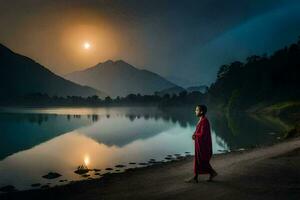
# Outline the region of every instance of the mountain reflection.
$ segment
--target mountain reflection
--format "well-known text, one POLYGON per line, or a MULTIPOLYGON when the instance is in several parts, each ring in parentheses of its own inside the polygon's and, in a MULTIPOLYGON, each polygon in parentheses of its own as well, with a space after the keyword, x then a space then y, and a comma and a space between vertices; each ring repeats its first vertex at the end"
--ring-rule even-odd
POLYGON ((0 138, 1 136, 0 145, 0 160, 11 154, 24 150, 31 148, 36 145, 42 143, 67 132, 69 132, 78 128, 84 126, 91 124, 89 120, 74 118, 71 120, 64 116, 51 114, 52 115, 44 114, 28 114, 4 113, 0 115, 0 138))

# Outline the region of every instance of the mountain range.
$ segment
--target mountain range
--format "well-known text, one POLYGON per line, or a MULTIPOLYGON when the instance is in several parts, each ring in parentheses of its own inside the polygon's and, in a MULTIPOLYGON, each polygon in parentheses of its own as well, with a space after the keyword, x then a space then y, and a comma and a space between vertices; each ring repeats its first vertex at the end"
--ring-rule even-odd
POLYGON ((80 96, 84 97, 96 95, 102 98, 109 96, 113 98, 118 97, 124 97, 130 94, 153 95, 155 93, 162 95, 167 93, 172 94, 177 94, 185 90, 189 91, 194 90, 199 90, 204 89, 195 87, 185 89, 173 83, 160 75, 144 69, 139 69, 121 60, 114 61, 110 60, 107 61, 81 71, 76 71, 62 77, 52 72, 45 67, 28 57, 18 54, 1 44, 0 45, 0 83, 1 87, 0 94, 0 99, 4 97, 17 97, 37 93, 47 94, 50 96, 80 96))
POLYGON ((81 71, 77 71, 66 75, 64 77, 69 80, 79 84, 86 85, 109 94, 112 98, 118 96, 123 97, 131 93, 136 94, 140 93, 142 95, 153 95, 155 91, 159 91, 177 86, 177 85, 167 80, 161 76, 157 74, 147 70, 143 69, 139 69, 129 64, 122 60, 113 61, 109 60, 98 64, 94 66, 81 71))

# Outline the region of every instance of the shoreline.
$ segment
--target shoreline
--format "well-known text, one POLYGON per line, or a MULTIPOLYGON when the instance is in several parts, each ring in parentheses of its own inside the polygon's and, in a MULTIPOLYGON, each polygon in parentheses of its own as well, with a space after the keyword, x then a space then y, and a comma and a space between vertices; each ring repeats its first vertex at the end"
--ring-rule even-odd
POLYGON ((215 154, 211 161, 212 165, 220 175, 211 183, 206 183, 205 176, 201 175, 199 184, 184 183, 184 179, 193 175, 192 168, 193 160, 193 156, 186 157, 181 159, 139 168, 133 168, 121 173, 115 173, 107 174, 100 178, 89 180, 76 181, 65 185, 55 186, 45 189, 36 189, 0 194, 0 199, 103 199, 163 199, 167 198, 178 199, 192 199, 193 195, 210 199, 229 197, 234 194, 236 199, 244 199, 244 195, 256 197, 260 199, 261 194, 264 198, 262 199, 273 199, 278 196, 271 193, 271 190, 279 191, 280 195, 288 195, 290 199, 299 199, 300 195, 300 172, 294 171, 300 167, 300 148, 300 137, 294 138, 276 142, 273 144, 247 149, 240 151, 233 151, 226 153, 215 154), (294 172, 297 174, 287 178, 283 171, 294 172), (259 181, 260 177, 271 172, 272 176, 263 177, 263 181, 259 181), (272 182, 275 176, 279 176, 277 185, 272 182), (276 165, 273 166, 273 160, 277 160, 276 165), (238 190, 245 190, 245 187, 248 192, 241 192, 238 190), (218 190, 222 192, 220 194, 213 192, 218 190), (260 192, 265 190, 265 195, 260 192), (294 192, 289 194, 292 189, 294 192), (257 185, 263 185, 258 188, 257 185), (272 165, 271 170, 268 168, 272 165), (287 164, 283 165, 284 161, 287 164), (252 192, 248 191, 250 188, 252 192))

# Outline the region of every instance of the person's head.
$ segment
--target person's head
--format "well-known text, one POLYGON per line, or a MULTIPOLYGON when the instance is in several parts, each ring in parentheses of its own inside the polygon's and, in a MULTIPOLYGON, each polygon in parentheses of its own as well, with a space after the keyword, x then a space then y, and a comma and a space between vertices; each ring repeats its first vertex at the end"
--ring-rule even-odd
POLYGON ((195 113, 197 117, 204 116, 205 115, 207 111, 207 107, 204 105, 197 105, 195 111, 195 113))

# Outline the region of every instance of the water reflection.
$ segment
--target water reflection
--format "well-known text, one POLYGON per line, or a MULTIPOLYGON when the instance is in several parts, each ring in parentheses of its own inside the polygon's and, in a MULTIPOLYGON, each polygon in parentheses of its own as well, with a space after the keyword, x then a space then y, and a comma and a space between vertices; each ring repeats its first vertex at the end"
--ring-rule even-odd
POLYGON ((213 114, 212 119, 213 129, 222 140, 225 141, 229 148, 230 149, 234 149, 252 147, 263 144, 268 144, 274 142, 276 139, 276 135, 280 134, 282 130, 272 124, 267 123, 263 122, 244 114, 238 114, 231 116, 227 116, 219 114, 213 114))
POLYGON ((9 155, 22 150, 28 149, 36 145, 44 142, 50 139, 58 136, 64 133, 77 129, 77 128, 91 124, 90 120, 82 119, 67 119, 65 116, 52 114, 51 115, 41 114, 15 114, 5 113, 0 115, 0 147, 0 160, 4 158, 9 155))
MULTIPOLYGON (((8 157, 0 162, 0 177, 1 175, 0 185, 11 184, 19 188, 27 188, 33 183, 47 184, 49 180, 42 179, 41 176, 51 171, 57 172, 63 175, 62 179, 74 180, 83 179, 73 172, 83 162, 91 168, 98 168, 102 170, 109 168, 115 169, 114 166, 121 164, 126 165, 130 162, 142 163, 151 158, 158 160, 162 160, 166 154, 179 153, 193 150, 191 140, 186 137, 186 132, 177 126, 172 129, 160 133, 153 137, 143 140, 136 140, 122 147, 114 146, 116 145, 109 146, 94 140, 77 131, 75 131, 62 135, 42 144, 38 145, 31 149, 17 153, 8 157), (176 137, 172 134, 181 131, 176 137)), ((59 181, 51 180, 49 182, 55 184, 59 181)), ((89 176, 93 176, 92 172, 89 176)))
MULTIPOLYGON (((68 180, 74 180, 98 177, 107 172, 121 172, 130 167, 140 166, 184 156, 186 151, 193 153, 193 141, 190 137, 194 131, 197 120, 194 115, 194 108, 165 109, 161 110, 151 107, 146 108, 138 107, 124 107, 120 108, 88 108, 66 109, 62 108, 34 109, 4 109, 0 115, 0 143, 1 147, 0 158, 0 187, 9 184, 13 185, 20 189, 29 189, 34 182, 43 185, 50 183, 50 185, 63 184, 68 180), (73 172, 81 165, 95 170, 90 171, 84 177, 73 172), (53 180, 46 180, 41 177, 51 171, 57 172, 63 176, 53 180)), ((211 111, 208 117, 211 121, 214 153, 219 153, 224 150, 246 147, 273 141, 276 136, 267 133, 279 131, 268 124, 262 123, 244 115, 228 117, 211 111)))
POLYGON ((141 118, 127 118, 127 116, 119 116, 121 117, 106 118, 102 119, 96 123, 95 123, 90 126, 82 128, 78 130, 80 133, 92 138, 100 143, 103 143, 109 146, 115 145, 121 147, 132 142, 132 141, 146 139, 158 134, 169 129, 175 125, 171 122, 167 122, 160 119, 156 119, 151 118, 147 119, 141 118))

